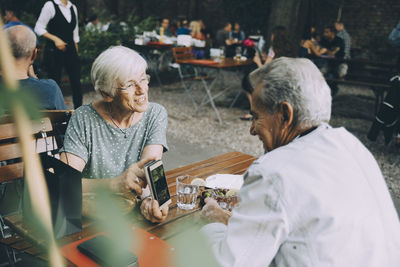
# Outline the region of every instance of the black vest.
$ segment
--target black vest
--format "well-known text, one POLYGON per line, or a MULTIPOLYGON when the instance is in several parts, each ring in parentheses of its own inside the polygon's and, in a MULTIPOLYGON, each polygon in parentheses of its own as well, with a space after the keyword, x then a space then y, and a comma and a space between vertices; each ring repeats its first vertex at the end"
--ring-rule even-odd
MULTIPOLYGON (((71 16, 71 20, 69 23, 66 19, 61 12, 61 11, 58 6, 54 1, 50 1, 53 3, 55 10, 55 15, 49 22, 47 26, 47 30, 49 33, 54 35, 60 38, 65 42, 70 45, 74 45, 73 34, 73 32, 76 26, 77 21, 75 12, 74 11, 73 6, 70 7, 71 16)), ((49 42, 54 45, 53 41, 49 42)))

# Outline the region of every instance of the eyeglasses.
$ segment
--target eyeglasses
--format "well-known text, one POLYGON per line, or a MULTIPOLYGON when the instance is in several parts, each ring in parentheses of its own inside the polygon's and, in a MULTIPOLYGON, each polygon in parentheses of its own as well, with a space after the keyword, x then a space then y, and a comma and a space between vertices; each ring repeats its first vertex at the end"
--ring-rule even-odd
POLYGON ((146 76, 140 79, 139 82, 133 80, 129 81, 125 87, 121 87, 117 88, 123 91, 132 91, 135 89, 142 88, 149 85, 150 79, 150 75, 146 74, 146 76))

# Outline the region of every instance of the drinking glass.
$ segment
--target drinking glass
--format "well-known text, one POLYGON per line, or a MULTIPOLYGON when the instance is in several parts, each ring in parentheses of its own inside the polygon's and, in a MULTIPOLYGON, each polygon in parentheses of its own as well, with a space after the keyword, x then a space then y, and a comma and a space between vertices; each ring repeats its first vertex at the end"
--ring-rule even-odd
POLYGON ((199 190, 199 186, 197 185, 192 185, 191 183, 193 179, 195 179, 196 178, 191 176, 188 175, 184 176, 180 176, 176 178, 177 205, 179 209, 190 210, 194 208, 196 205, 197 198, 199 190))
POLYGON ((237 61, 241 60, 241 58, 242 48, 239 46, 237 46, 235 50, 235 60, 237 60, 237 61))
POLYGON ((221 46, 220 49, 220 59, 223 60, 225 59, 225 46, 221 46))

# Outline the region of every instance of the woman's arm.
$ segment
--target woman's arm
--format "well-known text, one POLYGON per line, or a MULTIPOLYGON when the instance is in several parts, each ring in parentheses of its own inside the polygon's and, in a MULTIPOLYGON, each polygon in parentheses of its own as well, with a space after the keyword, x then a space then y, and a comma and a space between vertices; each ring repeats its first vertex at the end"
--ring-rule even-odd
POLYGON ((49 22, 55 15, 55 11, 53 3, 49 2, 46 2, 42 9, 39 17, 36 23, 34 30, 39 36, 42 36, 54 42, 55 46, 60 50, 65 51, 66 47, 67 44, 60 38, 52 34, 48 33, 46 29, 49 22))

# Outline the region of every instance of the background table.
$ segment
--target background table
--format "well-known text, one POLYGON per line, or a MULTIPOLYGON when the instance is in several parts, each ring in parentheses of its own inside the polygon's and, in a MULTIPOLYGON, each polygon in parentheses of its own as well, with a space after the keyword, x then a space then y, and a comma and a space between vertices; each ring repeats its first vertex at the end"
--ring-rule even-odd
MULTIPOLYGON (((254 64, 253 59, 241 60, 235 60, 232 58, 226 58, 220 61, 190 59, 180 60, 175 62, 182 65, 190 65, 197 69, 204 68, 213 69, 217 70, 217 73, 214 78, 208 86, 207 82, 204 80, 202 80, 203 87, 206 91, 206 95, 203 99, 198 107, 199 108, 205 104, 210 103, 215 112, 217 117, 220 124, 222 124, 222 120, 218 111, 215 105, 214 99, 226 93, 229 87, 225 88, 222 90, 218 90, 218 93, 214 93, 213 89, 218 80, 223 80, 222 70, 234 71, 237 75, 234 76, 240 86, 238 91, 233 101, 230 106, 231 108, 236 101, 242 90, 241 85, 241 79, 239 74, 245 70, 249 67, 254 64)), ((201 73, 201 70, 197 70, 197 73, 201 73)))

